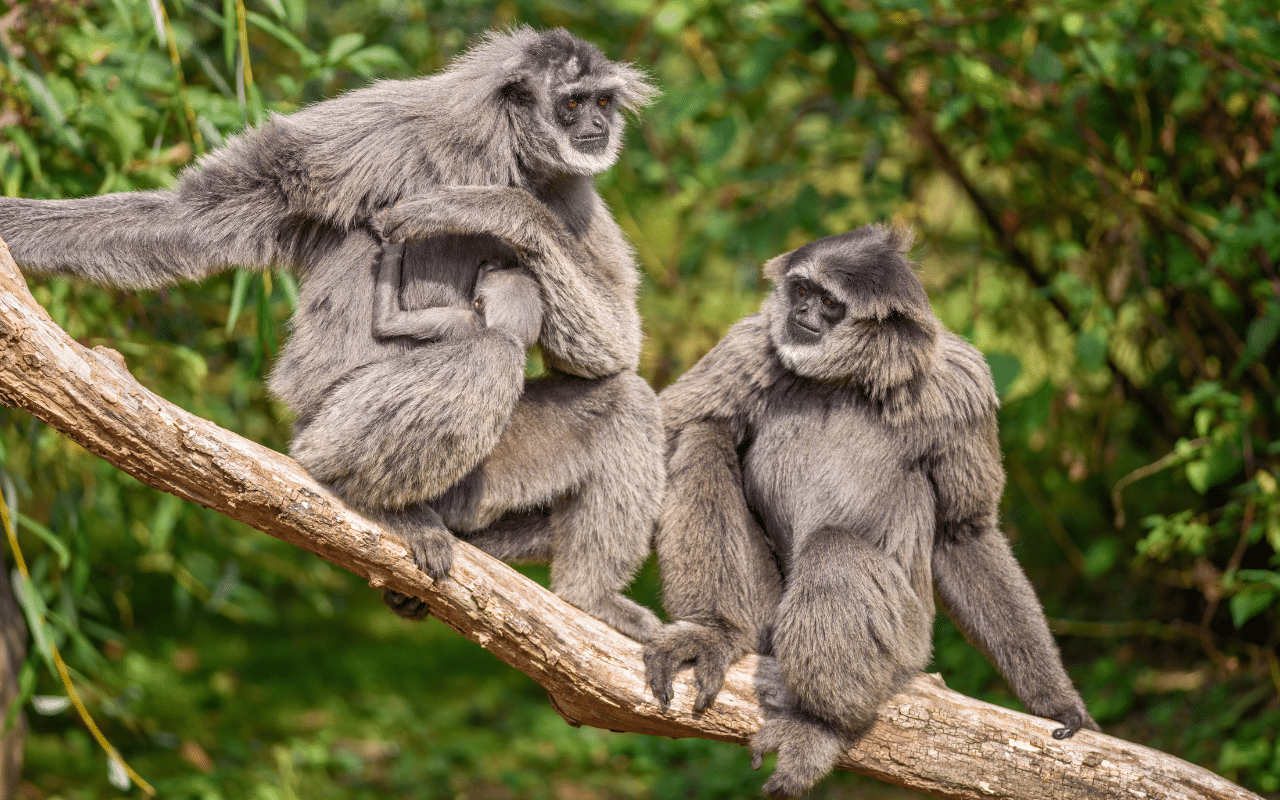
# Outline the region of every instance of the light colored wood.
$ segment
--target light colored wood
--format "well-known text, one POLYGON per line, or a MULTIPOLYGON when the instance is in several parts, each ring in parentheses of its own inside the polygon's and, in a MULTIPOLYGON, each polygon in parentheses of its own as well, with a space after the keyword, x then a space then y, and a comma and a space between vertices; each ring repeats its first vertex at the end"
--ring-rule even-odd
MULTIPOLYGON (((702 715, 691 713, 693 694, 689 673, 682 673, 670 709, 660 709, 646 686, 639 645, 469 545, 458 543, 450 577, 436 585, 415 568, 400 540, 351 510, 312 479, 295 461, 188 413, 148 391, 133 379, 119 354, 106 348, 85 349, 69 338, 34 301, 4 246, 0 241, 0 401, 29 412, 119 468, 154 487, 211 508, 315 554, 367 579, 372 587, 388 587, 425 598, 435 616, 545 686, 557 711, 573 724, 669 737, 701 737, 744 744, 769 712, 787 701, 772 658, 749 656, 733 667, 713 707, 702 715)), ((939 678, 921 675, 884 707, 875 726, 843 757, 839 767, 948 798, 1090 799, 1254 798, 1258 797, 1206 770, 1166 754, 1087 730, 1061 742, 1050 736, 1058 724, 984 703, 946 689, 939 678)))

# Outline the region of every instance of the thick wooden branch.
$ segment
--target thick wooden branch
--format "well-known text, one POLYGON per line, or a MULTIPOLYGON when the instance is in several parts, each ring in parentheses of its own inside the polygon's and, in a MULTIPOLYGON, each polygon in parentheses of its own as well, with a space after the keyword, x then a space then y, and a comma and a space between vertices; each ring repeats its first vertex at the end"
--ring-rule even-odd
MULTIPOLYGON (((0 241, 0 402, 28 411, 94 453, 151 486, 201 504, 314 553, 367 579, 372 587, 387 587, 426 598, 435 616, 545 686, 556 709, 571 723, 652 735, 708 738, 743 744, 786 695, 772 658, 748 657, 733 667, 713 708, 702 715, 690 712, 693 694, 688 674, 681 676, 671 708, 659 709, 646 686, 639 645, 474 548, 459 542, 450 579, 434 584, 415 568, 400 541, 350 509, 319 485, 294 461, 180 409, 145 389, 132 378, 119 354, 106 348, 84 349, 53 323, 31 296, 6 247, 0 241)), ((886 705, 874 727, 841 760, 839 767, 944 797, 1064 800, 1071 798, 1257 798, 1252 794, 1210 772, 1163 753, 1087 730, 1058 742, 1050 734, 1059 724, 981 702, 948 690, 937 677, 921 676, 886 705)))

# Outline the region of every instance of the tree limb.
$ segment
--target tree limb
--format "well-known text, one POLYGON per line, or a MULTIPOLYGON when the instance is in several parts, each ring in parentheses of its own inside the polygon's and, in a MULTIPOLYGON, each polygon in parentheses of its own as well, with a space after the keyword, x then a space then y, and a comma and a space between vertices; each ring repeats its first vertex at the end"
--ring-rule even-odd
MULTIPOLYGON (((646 686, 639 645, 471 546, 458 543, 450 579, 434 584, 416 568, 399 540, 353 511, 311 478, 296 462, 180 409, 137 384, 115 350, 81 347, 54 323, 32 297, 4 245, 0 241, 0 402, 28 411, 109 462, 151 486, 201 504, 311 552, 367 579, 372 587, 386 587, 425 598, 435 616, 545 686, 557 711, 573 724, 672 737, 698 737, 744 744, 769 712, 785 703, 786 693, 772 658, 748 656, 732 668, 712 710, 696 715, 690 711, 694 693, 688 674, 678 681, 670 710, 660 710, 646 686)), ((839 767, 947 798, 1022 798, 1063 800, 1101 797, 1259 799, 1252 794, 1206 770, 1157 751, 1086 730, 1063 742, 1051 738, 1058 723, 987 704, 946 689, 939 678, 922 675, 886 704, 873 728, 840 760, 839 767)))

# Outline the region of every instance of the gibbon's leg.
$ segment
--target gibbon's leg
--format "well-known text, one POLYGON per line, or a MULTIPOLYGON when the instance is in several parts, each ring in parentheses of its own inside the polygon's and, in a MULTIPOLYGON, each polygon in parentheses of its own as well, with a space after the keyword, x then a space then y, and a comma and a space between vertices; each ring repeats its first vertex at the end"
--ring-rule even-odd
POLYGON ((435 578, 446 575, 450 566, 452 538, 435 513, 424 505, 473 470, 498 443, 521 393, 525 355, 523 346, 504 332, 486 331, 474 336, 421 348, 353 370, 329 389, 317 412, 297 424, 289 453, 314 476, 358 509, 387 523, 406 541, 418 566, 435 578))
POLYGON ((782 580, 765 536, 744 501, 740 462, 730 430, 724 422, 704 421, 687 424, 675 436, 668 461, 668 485, 655 544, 663 582, 664 604, 675 623, 662 628, 646 646, 644 656, 647 676, 654 695, 664 706, 671 701, 673 679, 682 664, 692 662, 698 691, 692 708, 702 712, 714 701, 729 666, 749 651, 767 651, 768 630, 781 598, 782 580))
MULTIPOLYGON (((500 560, 509 562, 548 563, 552 560, 552 537, 549 511, 535 510, 527 513, 511 512, 481 531, 461 534, 457 537, 500 560)), ((413 620, 420 620, 429 616, 429 607, 423 599, 390 590, 383 590, 383 601, 400 616, 413 620)))
POLYGON ((511 512, 483 530, 458 536, 464 540, 494 557, 507 562, 548 563, 552 560, 552 531, 549 511, 535 510, 530 512, 511 512))
POLYGON ((1061 722, 1064 727, 1053 731, 1054 738, 1067 738, 1080 728, 1099 730, 1065 671, 1040 604, 1021 567, 1017 563, 1003 534, 991 527, 965 537, 938 541, 933 552, 934 581, 945 607, 965 636, 997 665, 1029 713, 1061 722))
POLYGON ((487 530, 508 511, 549 507, 551 589, 564 599, 639 641, 646 641, 661 624, 654 613, 621 595, 648 553, 665 483, 658 404, 652 390, 634 373, 626 372, 598 380, 555 375, 529 382, 500 441, 482 465, 433 504, 448 525, 462 537, 495 546, 498 540, 487 530))
POLYGON ((785 682, 795 698, 795 711, 768 719, 751 741, 754 766, 766 752, 778 750, 778 762, 763 792, 773 796, 792 796, 806 791, 831 768, 847 737, 856 736, 874 720, 878 706, 927 665, 931 649, 931 615, 912 589, 907 574, 895 559, 865 541, 858 529, 819 528, 801 539, 793 557, 773 633, 773 649, 785 682))

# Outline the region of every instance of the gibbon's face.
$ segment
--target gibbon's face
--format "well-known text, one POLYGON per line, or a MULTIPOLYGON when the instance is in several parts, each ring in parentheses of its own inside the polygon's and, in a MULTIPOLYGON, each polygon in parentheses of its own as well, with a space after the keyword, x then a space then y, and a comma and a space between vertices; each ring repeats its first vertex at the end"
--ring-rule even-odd
POLYGON ((615 81, 595 81, 579 80, 566 85, 549 87, 547 103, 548 107, 543 114, 544 125, 554 143, 561 169, 574 174, 593 175, 609 169, 616 160, 621 148, 624 124, 616 96, 622 87, 615 81))
POLYGON ((617 115, 614 110, 614 100, 611 92, 561 94, 554 102, 555 120, 568 138, 570 148, 588 157, 598 157, 605 153, 611 141, 611 134, 617 115))
POLYGON ((849 373, 849 367, 842 358, 847 330, 859 322, 851 317, 851 298, 841 287, 835 276, 827 273, 816 263, 806 263, 795 266, 782 277, 766 304, 770 320, 771 337, 775 348, 786 367, 797 374, 812 378, 827 379, 846 377, 849 373))
POLYGON ((624 122, 621 112, 624 108, 634 110, 648 102, 654 91, 639 72, 627 65, 609 61, 598 48, 559 29, 540 33, 526 48, 518 72, 522 77, 507 95, 521 110, 526 124, 536 127, 546 146, 544 158, 550 159, 541 168, 554 172, 589 175, 605 171, 613 165, 621 148, 624 122))
POLYGON ((833 292, 808 277, 793 275, 787 279, 785 289, 790 308, 784 329, 785 338, 797 345, 813 345, 819 343, 831 328, 843 321, 848 307, 833 292))
POLYGON ((798 375, 826 381, 848 381, 877 390, 899 385, 926 369, 939 329, 922 286, 903 253, 906 245, 898 233, 881 226, 868 226, 840 235, 817 240, 765 265, 765 275, 777 285, 765 304, 772 344, 784 367, 798 375))

